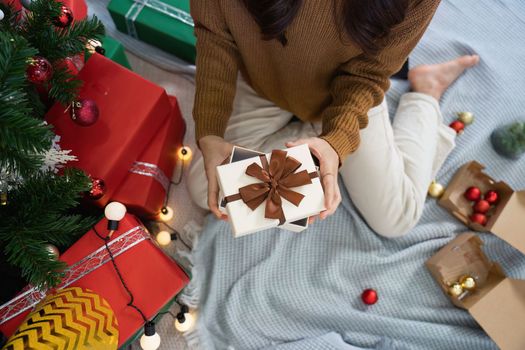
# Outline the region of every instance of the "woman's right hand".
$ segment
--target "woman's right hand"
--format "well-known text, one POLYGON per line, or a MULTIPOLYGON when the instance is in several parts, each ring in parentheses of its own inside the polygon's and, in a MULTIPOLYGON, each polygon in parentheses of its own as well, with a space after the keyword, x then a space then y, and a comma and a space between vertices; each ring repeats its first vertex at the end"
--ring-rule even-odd
POLYGON ((220 211, 218 207, 218 201, 219 189, 216 172, 216 167, 220 165, 225 159, 229 157, 233 149, 233 145, 227 142, 223 138, 213 135, 203 137, 198 141, 200 149, 203 155, 204 165, 206 174, 208 181, 208 205, 210 210, 216 217, 220 219, 224 216, 220 211))

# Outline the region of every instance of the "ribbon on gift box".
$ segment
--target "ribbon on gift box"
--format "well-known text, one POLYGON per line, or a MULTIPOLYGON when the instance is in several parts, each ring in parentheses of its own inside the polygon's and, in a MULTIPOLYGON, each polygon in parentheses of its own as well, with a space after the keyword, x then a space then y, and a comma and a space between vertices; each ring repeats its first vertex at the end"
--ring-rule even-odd
POLYGON ((130 172, 139 175, 152 177, 164 188, 165 192, 168 192, 170 181, 163 171, 157 165, 149 163, 144 162, 140 162, 136 161, 133 165, 129 171, 130 172))
POLYGON ((129 9, 125 16, 126 20, 126 25, 128 34, 135 38, 139 38, 135 26, 135 22, 137 18, 144 8, 145 7, 149 8, 155 11, 159 12, 188 25, 194 28, 194 23, 192 18, 190 14, 184 11, 173 6, 167 4, 160 0, 133 0, 133 4, 129 9))
MULTIPOLYGON (((99 249, 93 252, 68 268, 61 283, 56 289, 62 289, 67 287, 111 260, 111 257, 103 244, 99 249)), ((0 306, 0 325, 30 309, 40 302, 46 296, 47 292, 29 286, 25 291, 6 303, 0 306)), ((116 257, 127 251, 141 242, 151 238, 147 230, 141 226, 136 226, 111 241, 108 242, 108 246, 114 257, 116 257)))
POLYGON ((272 219, 279 219, 279 225, 285 224, 286 220, 284 212, 282 208, 282 198, 283 198, 298 207, 305 196, 290 189, 312 183, 312 179, 320 175, 316 172, 309 173, 305 170, 295 173, 295 171, 303 164, 294 158, 287 156, 287 152, 282 150, 272 150, 269 165, 265 155, 260 156, 262 167, 255 162, 249 165, 246 171, 247 175, 256 178, 262 182, 248 185, 240 188, 239 193, 225 197, 226 204, 240 199, 252 210, 254 210, 266 201, 265 218, 272 219))

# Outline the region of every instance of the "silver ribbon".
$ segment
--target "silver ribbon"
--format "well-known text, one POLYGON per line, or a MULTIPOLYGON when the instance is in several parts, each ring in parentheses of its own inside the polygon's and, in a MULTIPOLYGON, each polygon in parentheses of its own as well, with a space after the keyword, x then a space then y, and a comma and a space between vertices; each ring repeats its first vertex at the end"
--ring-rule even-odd
POLYGON ((149 163, 144 162, 140 162, 136 161, 133 165, 129 172, 140 175, 152 177, 161 184, 167 194, 168 188, 169 190, 170 181, 161 169, 157 165, 149 163))
MULTIPOLYGON (((65 288, 107 263, 111 258, 103 244, 100 248, 90 254, 69 267, 68 268, 62 281, 56 289, 60 289, 65 288)), ((32 308, 46 297, 47 291, 41 291, 34 287, 28 286, 25 291, 6 303, 0 306, 0 324, 4 323, 26 311, 32 308)), ((109 242, 108 245, 114 257, 118 256, 144 241, 151 238, 147 230, 141 226, 136 226, 109 242)))
POLYGON ((139 38, 135 26, 135 22, 139 14, 140 14, 144 7, 146 7, 161 13, 190 26, 194 28, 194 22, 190 14, 186 12, 171 5, 166 4, 161 0, 133 0, 134 2, 127 12, 125 16, 126 20, 126 25, 128 34, 135 38, 139 38))

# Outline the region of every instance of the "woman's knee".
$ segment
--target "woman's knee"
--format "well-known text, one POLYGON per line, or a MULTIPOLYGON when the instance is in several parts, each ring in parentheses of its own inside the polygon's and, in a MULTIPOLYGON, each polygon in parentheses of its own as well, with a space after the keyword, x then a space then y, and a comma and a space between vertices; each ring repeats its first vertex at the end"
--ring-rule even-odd
POLYGON ((188 186, 187 187, 191 198, 195 204, 204 209, 208 210, 207 195, 207 191, 208 183, 205 172, 202 158, 197 158, 191 166, 188 173, 187 182, 188 186))
POLYGON ((415 199, 410 202, 405 201, 405 205, 399 207, 404 209, 387 212, 385 216, 375 218, 371 220, 367 220, 370 227, 378 234, 386 238, 393 239, 402 237, 408 234, 418 223, 422 215, 424 203, 418 203, 415 199))

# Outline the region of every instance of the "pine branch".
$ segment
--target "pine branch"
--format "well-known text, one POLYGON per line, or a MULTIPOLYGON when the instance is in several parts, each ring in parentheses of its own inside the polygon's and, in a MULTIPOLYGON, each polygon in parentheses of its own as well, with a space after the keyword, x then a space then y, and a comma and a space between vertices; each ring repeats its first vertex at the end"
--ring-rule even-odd
POLYGON ((22 234, 16 234, 11 241, 8 241, 5 247, 5 252, 7 256, 7 260, 11 265, 18 266, 21 271, 22 277, 29 281, 34 286, 41 290, 45 290, 58 285, 63 277, 63 272, 66 264, 56 259, 45 249, 46 242, 39 240, 25 238, 22 234))
POLYGON ((84 52, 87 41, 92 38, 99 37, 104 35, 104 28, 101 22, 94 16, 91 20, 76 21, 66 28, 59 28, 53 25, 53 18, 56 18, 60 12, 61 3, 47 0, 34 0, 30 7, 32 11, 24 25, 24 31, 30 44, 37 48, 40 56, 44 57, 52 63, 54 68, 54 72, 52 78, 46 86, 49 88, 49 96, 58 101, 64 105, 68 105, 75 100, 81 84, 67 69, 62 63, 65 58, 72 57, 84 52))
POLYGON ((0 157, 0 165, 25 176, 34 171, 38 170, 42 163, 43 157, 35 155, 44 152, 50 147, 53 135, 48 127, 43 125, 41 120, 34 118, 35 110, 30 102, 29 96, 27 92, 28 85, 25 75, 27 59, 35 54, 36 50, 32 49, 23 37, 0 31, 0 157))
POLYGON ((9 192, 8 205, 0 207, 0 241, 5 243, 5 253, 10 263, 20 268, 24 277, 32 284, 40 288, 53 287, 60 281, 63 264, 49 258, 44 248, 47 243, 59 245, 68 245, 74 242, 79 235, 84 233, 96 222, 95 218, 71 214, 70 210, 78 205, 81 194, 89 188, 89 180, 85 174, 78 170, 68 169, 62 177, 50 173, 38 174, 28 179, 15 190, 9 192))

